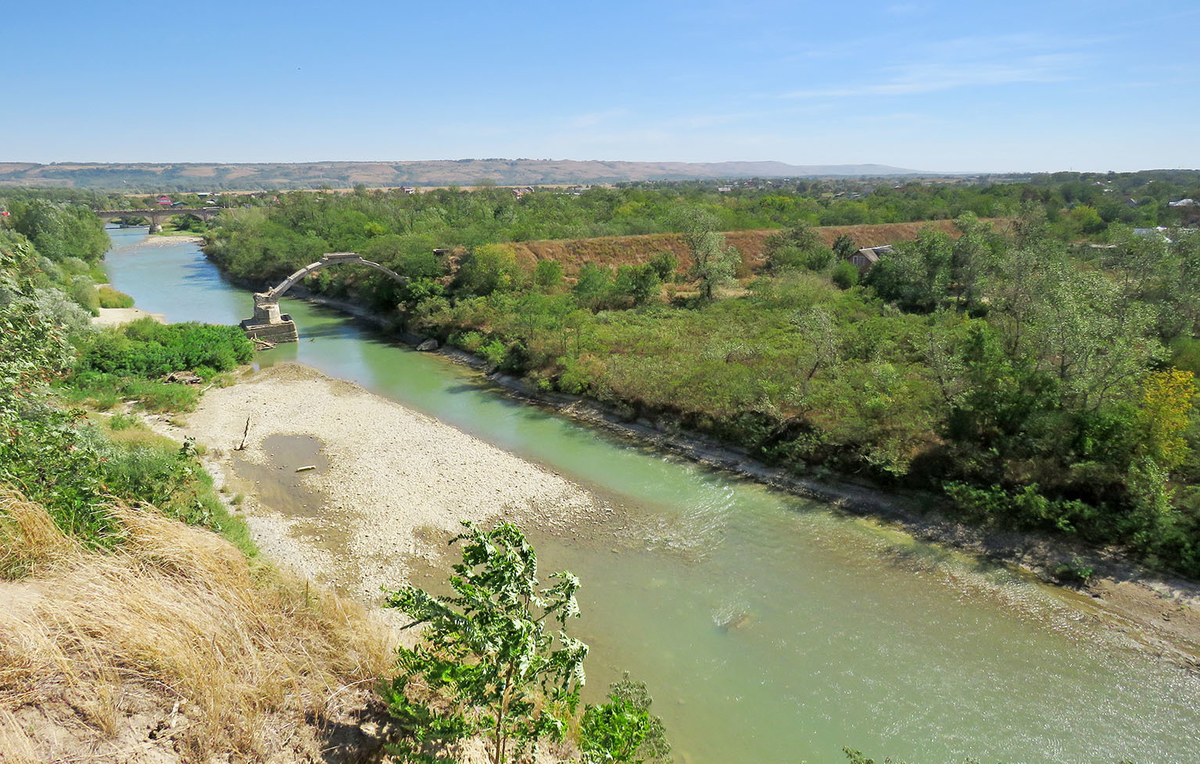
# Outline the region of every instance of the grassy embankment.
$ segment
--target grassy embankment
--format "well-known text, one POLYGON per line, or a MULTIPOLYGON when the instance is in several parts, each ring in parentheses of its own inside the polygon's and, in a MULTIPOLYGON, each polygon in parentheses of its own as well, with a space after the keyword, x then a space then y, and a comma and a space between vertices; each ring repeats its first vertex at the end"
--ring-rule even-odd
MULTIPOLYGON (((251 566, 241 551, 212 533, 174 521, 148 507, 136 509, 115 502, 105 509, 107 526, 122 540, 108 553, 88 549, 79 538, 63 532, 45 508, 5 489, 0 495, 0 545, 5 569, 17 565, 26 571, 18 580, 0 584, 0 601, 6 614, 0 628, 0 745, 8 761, 44 762, 51 753, 80 761, 117 761, 135 750, 154 753, 164 761, 203 761, 230 754, 252 761, 273 760, 282 754, 293 760, 326 760, 328 732, 339 723, 357 724, 353 713, 368 704, 374 683, 388 668, 393 656, 386 632, 356 604, 322 593, 269 569, 251 566)), ((354 761, 361 752, 341 752, 354 761)))
MULTIPOLYGON (((504 243, 504 247, 512 252, 519 266, 530 271, 541 261, 551 261, 561 265, 566 276, 574 278, 585 264, 613 268, 644 265, 665 251, 676 257, 680 271, 687 272, 694 266, 691 252, 683 236, 677 233, 653 234, 575 239, 536 240, 504 243)), ((940 221, 819 227, 813 229, 826 246, 832 246, 839 236, 848 236, 860 247, 871 247, 915 240, 923 228, 930 227, 953 236, 958 235, 951 220, 940 221)), ((738 251, 741 261, 737 271, 744 277, 761 272, 765 265, 766 242, 772 234, 778 234, 778 228, 723 232, 724 240, 738 251)), ((1004 222, 996 219, 985 221, 996 225, 1004 222)))
MULTIPOLYGON (((0 230, 0 495, 0 722, 0 757, 7 761, 112 761, 145 754, 162 761, 205 761, 228 754, 250 760, 328 760, 331 733, 372 701, 374 684, 393 660, 387 634, 361 608, 282 575, 259 560, 244 524, 215 489, 194 447, 157 436, 145 425, 141 410, 180 414, 195 405, 199 386, 161 381, 164 371, 192 371, 210 385, 253 353, 237 329, 196 325, 163 326, 147 320, 119 329, 94 330, 73 290, 99 298, 93 285, 74 280, 66 267, 73 256, 49 257, 22 235, 0 230)), ((61 239, 61 229, 47 229, 41 238, 52 245, 61 239)), ((351 760, 361 751, 341 751, 351 760)))

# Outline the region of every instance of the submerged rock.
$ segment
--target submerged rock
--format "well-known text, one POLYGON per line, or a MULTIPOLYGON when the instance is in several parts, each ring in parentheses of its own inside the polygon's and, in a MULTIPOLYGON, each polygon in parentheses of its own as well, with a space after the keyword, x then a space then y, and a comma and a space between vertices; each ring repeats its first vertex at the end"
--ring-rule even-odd
POLYGON ((719 627, 722 632, 728 632, 739 629, 749 623, 752 619, 752 615, 748 612, 741 612, 725 619, 718 624, 719 627))

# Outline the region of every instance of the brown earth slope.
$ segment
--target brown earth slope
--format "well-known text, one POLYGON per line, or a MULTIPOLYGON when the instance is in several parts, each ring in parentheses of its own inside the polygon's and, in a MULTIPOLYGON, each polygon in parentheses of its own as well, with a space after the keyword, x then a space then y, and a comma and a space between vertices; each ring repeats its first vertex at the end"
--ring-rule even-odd
MULTIPOLYGON (((660 252, 671 252, 677 257, 682 268, 690 268, 692 264, 689 250, 679 234, 665 233, 644 235, 555 240, 536 240, 506 244, 514 253, 519 263, 530 268, 539 260, 552 260, 560 263, 568 276, 574 276, 584 263, 611 266, 644 264, 660 252)), ((839 235, 847 235, 860 247, 872 247, 915 239, 923 228, 932 227, 956 237, 958 233, 951 220, 889 224, 820 227, 815 229, 826 245, 831 245, 839 235)), ((744 268, 753 270, 763 266, 763 248, 766 238, 777 231, 776 229, 725 232, 726 241, 742 254, 744 268)), ((991 219, 993 226, 1000 221, 991 219)))

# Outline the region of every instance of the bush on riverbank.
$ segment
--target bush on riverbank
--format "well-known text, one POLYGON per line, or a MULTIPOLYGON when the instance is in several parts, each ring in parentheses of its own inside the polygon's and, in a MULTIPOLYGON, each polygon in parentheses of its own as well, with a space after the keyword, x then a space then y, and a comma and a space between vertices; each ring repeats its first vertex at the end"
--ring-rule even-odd
POLYGON ((88 371, 73 375, 62 388, 62 394, 65 401, 102 411, 109 411, 123 401, 132 401, 134 406, 155 413, 193 411, 199 399, 200 389, 196 386, 88 371))
POLYGON ((166 513, 209 528, 226 532, 250 552, 244 527, 226 513, 193 451, 132 427, 109 431, 89 421, 83 412, 69 408, 71 404, 95 399, 98 408, 112 408, 120 398, 144 397, 147 408, 176 410, 193 406, 198 394, 194 386, 161 383, 141 376, 122 376, 94 368, 100 366, 130 374, 157 375, 161 369, 198 368, 210 375, 250 359, 249 343, 237 329, 191 325, 168 327, 149 321, 121 329, 93 332, 89 326, 62 322, 62 292, 40 267, 38 251, 22 238, 6 237, 0 244, 0 385, 0 484, 10 485, 45 508, 62 532, 87 547, 119 544, 108 508, 114 500, 156 504, 166 513), (72 342, 83 348, 83 360, 72 353, 72 342))
POLYGON ((396 726, 396 739, 390 749, 406 761, 453 761, 464 738, 483 737, 492 764, 528 759, 539 744, 562 741, 569 727, 577 727, 583 760, 588 764, 615 764, 619 762, 662 762, 670 752, 662 721, 650 711, 651 699, 645 684, 624 680, 612 686, 607 703, 586 706, 580 718, 578 705, 589 646, 567 634, 568 621, 581 616, 575 594, 581 582, 569 572, 551 574, 552 583, 544 586, 537 575, 537 555, 521 530, 505 521, 486 531, 464 520, 463 531, 450 542, 462 542, 462 563, 455 564, 448 584, 453 593, 440 598, 412 585, 388 593, 386 607, 398 609, 423 628, 421 645, 398 647, 398 675, 383 693, 396 726))
POLYGON ((41 254, 57 263, 74 257, 93 264, 101 259, 111 244, 103 224, 90 208, 83 205, 53 201, 42 198, 16 198, 11 201, 10 215, 3 223, 29 239, 41 254))
POLYGON ((117 308, 120 309, 133 307, 134 301, 132 297, 109 286, 102 285, 97 288, 99 307, 109 309, 117 308))
POLYGON ((163 325, 150 318, 143 318, 120 327, 97 332, 82 339, 80 358, 76 366, 78 373, 93 372, 151 378, 159 377, 174 371, 193 371, 206 378, 249 362, 253 356, 253 345, 239 328, 195 323, 163 325))

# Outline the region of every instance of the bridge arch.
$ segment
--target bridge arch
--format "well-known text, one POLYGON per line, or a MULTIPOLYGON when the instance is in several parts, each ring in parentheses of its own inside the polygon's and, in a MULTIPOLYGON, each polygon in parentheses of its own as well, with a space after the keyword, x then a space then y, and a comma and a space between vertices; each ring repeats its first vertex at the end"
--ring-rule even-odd
POLYGON ((287 291, 308 276, 331 265, 348 263, 366 265, 384 273, 399 283, 407 283, 407 278, 375 262, 367 260, 357 253, 349 252, 337 252, 324 254, 321 259, 301 268, 267 291, 254 294, 254 317, 241 322, 242 329, 253 339, 263 339, 272 342, 297 341, 298 335, 294 322, 289 316, 280 313, 278 302, 287 291))
POLYGON ((385 267, 378 263, 366 260, 362 256, 352 252, 338 252, 324 254, 321 259, 302 268, 290 275, 279 284, 264 293, 255 293, 256 304, 262 301, 276 302, 294 285, 313 273, 335 264, 348 263, 362 264, 371 267, 384 273, 400 283, 407 282, 406 278, 385 267))
POLYGON ((164 207, 156 209, 119 209, 93 210, 102 221, 109 222, 116 219, 131 217, 140 217, 149 221, 150 231, 154 232, 161 231, 162 220, 179 215, 186 215, 206 221, 224 211, 223 207, 181 208, 164 207))

